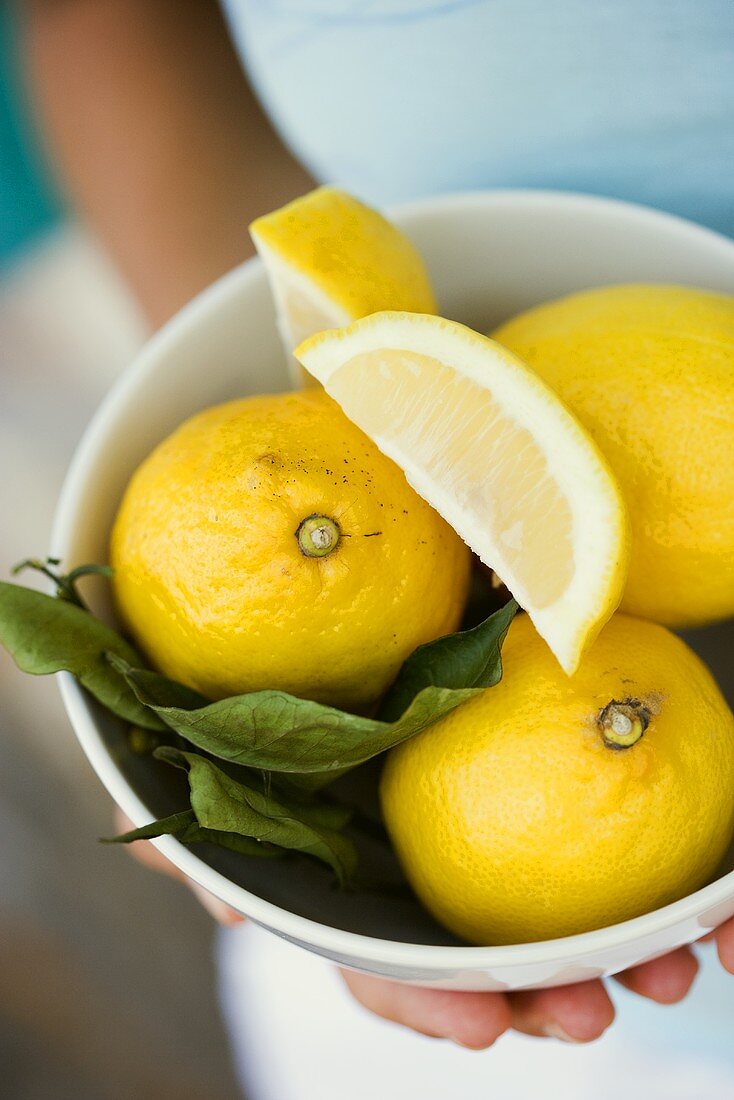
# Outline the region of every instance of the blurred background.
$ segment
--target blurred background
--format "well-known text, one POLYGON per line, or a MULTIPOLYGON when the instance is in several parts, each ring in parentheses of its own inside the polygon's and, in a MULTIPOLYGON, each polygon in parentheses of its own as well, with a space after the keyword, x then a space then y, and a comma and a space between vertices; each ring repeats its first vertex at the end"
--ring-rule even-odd
MULTIPOLYGON (((0 836, 0 1092, 10 1100, 203 1097, 213 1100, 238 1095, 217 1003, 211 945, 214 923, 184 887, 139 868, 123 850, 101 848, 96 838, 112 831, 112 804, 76 743, 52 679, 34 680, 18 672, 4 651, 0 651, 0 836)), ((66 219, 36 142, 18 71, 17 31, 11 6, 2 1, 0 13, 0 470, 0 576, 21 558, 46 553, 54 505, 70 456, 95 406, 144 338, 143 324, 104 256, 80 227, 66 219)))

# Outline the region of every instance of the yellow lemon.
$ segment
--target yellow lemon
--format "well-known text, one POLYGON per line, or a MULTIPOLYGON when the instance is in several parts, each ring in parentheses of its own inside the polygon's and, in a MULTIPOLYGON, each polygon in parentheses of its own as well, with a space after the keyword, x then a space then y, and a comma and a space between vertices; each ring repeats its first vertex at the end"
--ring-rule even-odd
POLYGON ((734 829, 734 718, 705 666, 684 643, 661 626, 618 614, 606 625, 574 676, 566 678, 525 615, 514 620, 503 648, 504 680, 390 753, 380 785, 384 817, 402 865, 418 896, 439 921, 467 940, 481 944, 508 944, 560 937, 613 924, 667 904, 702 886, 714 874, 734 829))
POLYGON ((267 271, 273 293, 280 332, 297 383, 313 384, 313 379, 302 372, 290 354, 303 339, 326 328, 343 325, 380 310, 399 309, 420 312, 436 312, 436 304, 431 284, 420 254, 406 236, 378 212, 347 193, 332 187, 322 187, 253 222, 249 231, 267 271))
POLYGON ((526 610, 566 671, 573 672, 581 655, 616 608, 626 579, 628 559, 628 524, 625 506, 613 477, 597 447, 548 386, 503 346, 457 323, 429 315, 385 311, 341 329, 322 333, 300 344, 295 355, 345 411, 405 472, 409 482, 432 504, 488 566, 494 569, 526 610))
POLYGON ((673 626, 702 625, 734 614, 734 297, 681 287, 640 285, 603 288, 574 295, 523 313, 497 330, 494 337, 527 361, 579 417, 607 458, 628 501, 632 525, 632 559, 622 609, 673 626))
POLYGON ((402 472, 319 390, 293 394, 252 397, 211 408, 191 418, 155 449, 135 474, 127 490, 114 525, 111 548, 115 596, 123 619, 139 646, 162 672, 214 698, 272 687, 349 709, 367 709, 387 688, 407 656, 417 646, 458 627, 468 584, 469 552, 455 533, 408 485, 402 472))

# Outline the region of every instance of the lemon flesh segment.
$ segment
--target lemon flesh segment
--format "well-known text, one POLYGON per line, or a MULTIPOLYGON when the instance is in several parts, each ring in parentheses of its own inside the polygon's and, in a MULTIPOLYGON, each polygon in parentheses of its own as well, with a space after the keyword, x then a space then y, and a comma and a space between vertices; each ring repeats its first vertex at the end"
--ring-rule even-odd
POLYGON ((431 316, 391 312, 378 314, 341 329, 310 338, 296 350, 296 357, 378 447, 403 469, 410 484, 448 521, 485 564, 493 568, 525 609, 567 673, 573 673, 582 654, 619 603, 626 577, 629 552, 629 521, 616 482, 595 444, 556 396, 520 360, 493 341, 457 323, 431 316))
POLYGON ((392 309, 432 313, 437 309, 431 284, 420 255, 407 237, 382 215, 345 192, 329 187, 322 187, 251 223, 250 233, 267 272, 275 304, 278 327, 296 385, 313 384, 313 378, 303 372, 293 358, 292 350, 310 335, 352 321, 381 310, 392 309))

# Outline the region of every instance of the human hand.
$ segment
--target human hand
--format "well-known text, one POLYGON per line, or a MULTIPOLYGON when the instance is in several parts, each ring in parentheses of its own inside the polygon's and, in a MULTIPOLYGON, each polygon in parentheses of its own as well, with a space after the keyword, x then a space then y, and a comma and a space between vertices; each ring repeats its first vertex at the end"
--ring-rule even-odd
MULTIPOLYGON (((426 1035, 450 1039, 462 1046, 476 1050, 488 1048, 506 1031, 513 1029, 531 1036, 554 1038, 568 1042, 585 1043, 597 1038, 614 1022, 615 1010, 604 984, 598 979, 555 988, 505 993, 481 992, 461 992, 427 989, 379 979, 355 972, 342 974, 352 994, 367 1008, 378 1015, 426 1035)), ((662 1004, 672 1004, 684 998, 695 979, 699 964, 689 948, 681 948, 664 957, 638 966, 616 976, 616 980, 639 995, 662 1004)), ((734 973, 734 937, 732 933, 731 969, 734 973)))
MULTIPOLYGON (((434 990, 386 980, 356 972, 341 971, 346 985, 355 999, 374 1014, 424 1035, 451 1040, 470 1049, 486 1049, 510 1028, 529 1035, 586 1043, 598 1038, 614 1021, 615 1009, 603 983, 598 980, 549 989, 505 993, 434 990)), ((638 995, 665 1006, 684 999, 697 975, 698 962, 690 948, 685 947, 616 975, 615 980, 638 995)), ((212 916, 222 924, 241 923, 244 918, 196 884, 190 881, 148 842, 137 842, 129 850, 141 863, 185 882, 212 916)), ((725 969, 734 975, 734 918, 703 939, 716 941, 720 960, 725 969)), ((134 826, 120 815, 116 824, 121 833, 134 826)))

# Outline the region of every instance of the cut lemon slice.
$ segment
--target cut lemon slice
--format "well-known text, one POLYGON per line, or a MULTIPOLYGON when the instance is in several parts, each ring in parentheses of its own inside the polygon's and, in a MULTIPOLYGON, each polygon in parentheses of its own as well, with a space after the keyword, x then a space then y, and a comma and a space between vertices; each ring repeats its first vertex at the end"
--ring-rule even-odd
POLYGON ((519 359, 495 342, 459 324, 433 316, 392 312, 373 315, 346 328, 313 336, 296 350, 296 357, 376 445, 402 468, 410 484, 448 521, 485 564, 494 569, 527 612, 567 673, 574 672, 583 652, 619 603, 627 572, 629 535, 626 508, 612 474, 593 441, 552 391, 519 359))
POLYGON ((279 330, 298 385, 307 381, 291 356, 294 349, 305 338, 324 329, 342 325, 381 310, 392 309, 431 313, 436 311, 436 303, 423 260, 407 237, 377 212, 346 193, 331 187, 322 187, 272 213, 255 220, 250 227, 251 236, 268 272, 277 312, 279 330))

